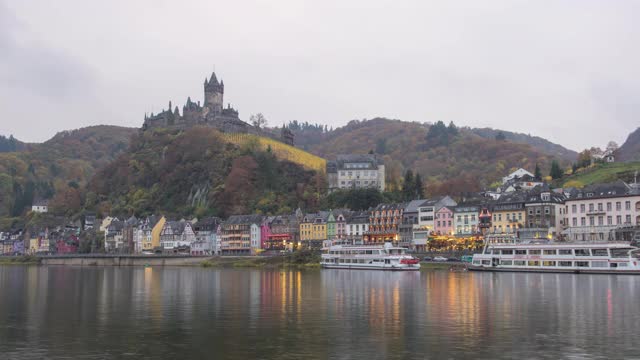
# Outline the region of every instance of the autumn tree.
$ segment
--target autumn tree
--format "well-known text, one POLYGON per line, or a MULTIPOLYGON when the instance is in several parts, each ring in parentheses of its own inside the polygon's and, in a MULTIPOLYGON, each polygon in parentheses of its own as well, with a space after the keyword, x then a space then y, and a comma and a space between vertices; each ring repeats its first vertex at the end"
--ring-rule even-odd
POLYGON ((267 126, 267 120, 262 113, 258 113, 250 116, 250 121, 252 125, 258 128, 262 128, 267 126))
POLYGON ((559 164, 555 158, 552 162, 550 171, 550 175, 553 180, 558 179, 562 177, 563 176, 563 172, 559 165, 559 164))
POLYGON ((535 168, 534 175, 535 179, 540 180, 542 178, 542 174, 538 163, 536 163, 535 168))

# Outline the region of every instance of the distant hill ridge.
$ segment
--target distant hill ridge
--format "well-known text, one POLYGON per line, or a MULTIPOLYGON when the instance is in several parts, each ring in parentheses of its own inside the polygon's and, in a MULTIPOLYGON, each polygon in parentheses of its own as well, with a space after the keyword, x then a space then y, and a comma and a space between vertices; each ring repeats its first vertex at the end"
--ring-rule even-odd
POLYGON ((624 161, 640 161, 640 127, 634 131, 630 134, 622 146, 618 149, 617 154, 617 160, 624 161))

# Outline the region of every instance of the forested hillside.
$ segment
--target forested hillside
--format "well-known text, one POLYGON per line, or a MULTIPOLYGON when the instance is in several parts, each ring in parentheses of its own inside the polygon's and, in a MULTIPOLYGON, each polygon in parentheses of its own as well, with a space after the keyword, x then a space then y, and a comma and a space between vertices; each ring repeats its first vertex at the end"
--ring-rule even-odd
POLYGON ((274 214, 290 212, 299 207, 310 209, 316 208, 324 186, 324 175, 307 170, 291 162, 278 160, 274 153, 249 143, 245 146, 236 146, 215 130, 207 127, 196 127, 183 132, 163 129, 141 132, 133 137, 129 150, 97 173, 87 188, 86 208, 104 214, 131 214, 142 215, 159 212, 172 216, 200 216, 211 215, 224 216, 257 212, 274 214))
POLYGON ((633 132, 629 135, 625 142, 618 150, 617 156, 617 160, 622 161, 640 161, 640 127, 633 132))
POLYGON ((18 140, 11 135, 8 137, 1 135, 0 136, 0 153, 9 152, 13 152, 22 150, 25 148, 26 144, 18 140))
POLYGON ((528 144, 535 148, 537 150, 551 156, 554 156, 560 160, 573 161, 577 158, 578 154, 577 152, 566 148, 558 144, 553 143, 541 137, 507 131, 488 128, 472 128, 470 131, 484 138, 490 139, 494 139, 497 137, 504 136, 505 140, 517 143, 528 144))
POLYGON ((19 216, 29 209, 34 199, 51 199, 52 206, 58 203, 72 204, 79 207, 81 203, 81 187, 88 182, 98 168, 110 162, 127 148, 131 136, 137 129, 112 126, 94 126, 77 130, 60 132, 51 139, 41 144, 29 144, 21 151, 0 153, 0 218, 19 216))
POLYGON ((446 125, 440 122, 433 125, 377 118, 365 121, 352 121, 346 126, 331 130, 319 125, 302 124, 296 122, 288 124, 296 136, 296 145, 326 159, 333 159, 337 154, 350 153, 366 153, 371 151, 384 156, 389 186, 393 189, 400 187, 402 176, 408 168, 420 174, 426 179, 428 192, 432 194, 448 192, 475 191, 499 179, 513 168, 523 167, 532 171, 538 163, 544 175, 548 175, 553 158, 558 159, 562 166, 569 166, 572 159, 549 154, 532 145, 511 141, 507 138, 480 136, 471 129, 457 127, 453 124, 446 125))

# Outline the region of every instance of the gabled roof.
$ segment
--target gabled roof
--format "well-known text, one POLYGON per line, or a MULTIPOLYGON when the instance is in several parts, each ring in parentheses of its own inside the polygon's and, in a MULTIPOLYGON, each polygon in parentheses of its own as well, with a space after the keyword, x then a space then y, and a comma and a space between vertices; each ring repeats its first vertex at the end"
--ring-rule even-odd
POLYGON ((414 212, 418 212, 419 207, 420 207, 428 200, 424 199, 419 199, 417 200, 413 200, 406 204, 404 209, 404 213, 414 212))

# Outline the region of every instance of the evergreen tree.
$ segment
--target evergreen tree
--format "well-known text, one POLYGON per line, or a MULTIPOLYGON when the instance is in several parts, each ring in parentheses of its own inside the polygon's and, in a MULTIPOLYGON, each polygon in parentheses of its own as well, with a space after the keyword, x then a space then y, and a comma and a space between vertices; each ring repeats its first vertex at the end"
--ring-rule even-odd
POLYGON ((563 173, 563 172, 558 163, 556 160, 553 160, 551 166, 550 175, 552 178, 553 179, 558 179, 562 177, 563 173))
POLYGON ((419 173, 417 173, 415 177, 415 181, 416 197, 419 199, 423 199, 424 197, 424 186, 419 173))
POLYGON ((410 169, 406 171, 404 179, 403 188, 403 196, 405 200, 412 200, 415 195, 415 182, 413 173, 411 169, 410 169))
POLYGON ((541 171, 539 166, 537 162, 536 164, 534 174, 535 179, 541 179, 542 177, 541 171))

